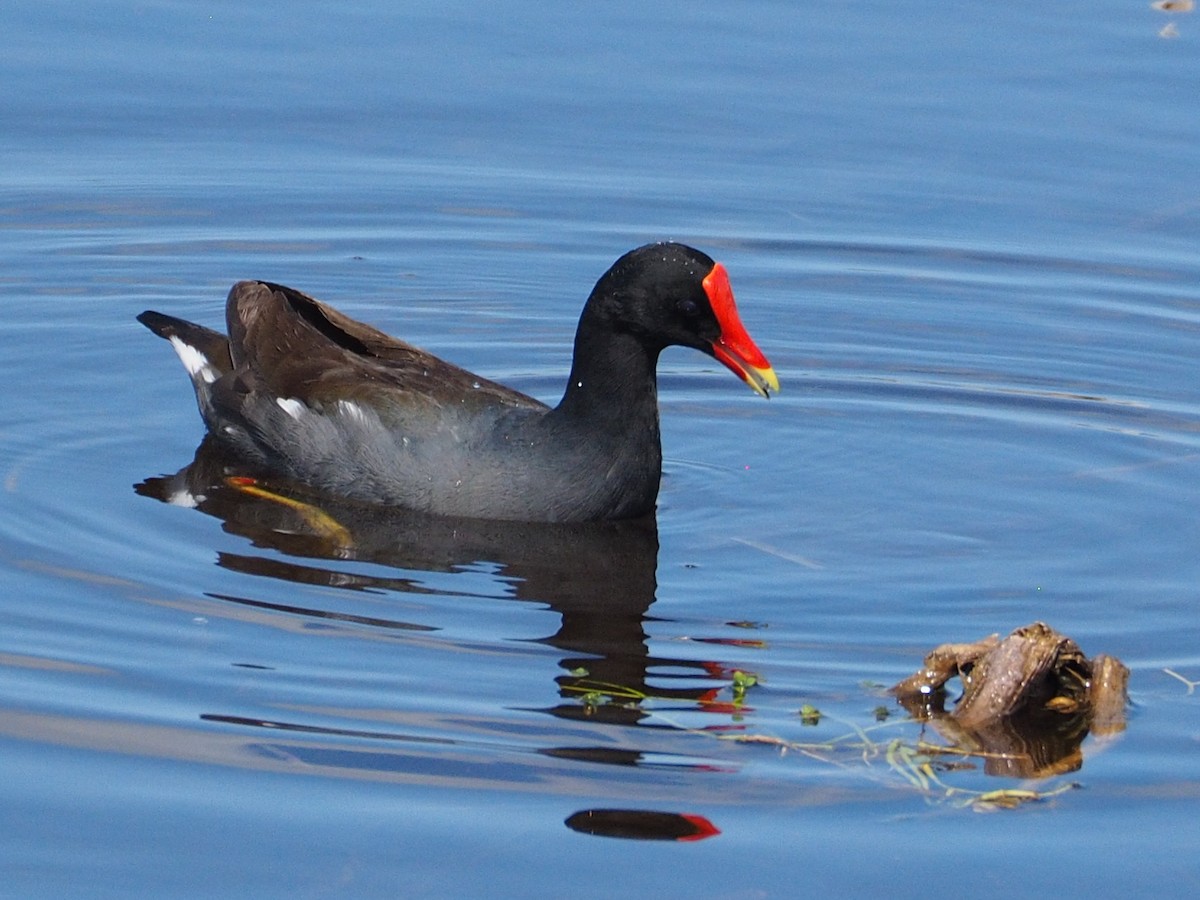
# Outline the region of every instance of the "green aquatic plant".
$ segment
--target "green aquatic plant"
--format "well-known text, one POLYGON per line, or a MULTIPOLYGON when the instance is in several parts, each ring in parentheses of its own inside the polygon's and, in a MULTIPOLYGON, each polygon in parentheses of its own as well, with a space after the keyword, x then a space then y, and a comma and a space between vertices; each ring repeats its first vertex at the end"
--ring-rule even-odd
POLYGON ((759 678, 756 674, 740 670, 734 670, 732 674, 731 686, 733 701, 734 705, 741 706, 744 702, 746 691, 759 683, 759 678))

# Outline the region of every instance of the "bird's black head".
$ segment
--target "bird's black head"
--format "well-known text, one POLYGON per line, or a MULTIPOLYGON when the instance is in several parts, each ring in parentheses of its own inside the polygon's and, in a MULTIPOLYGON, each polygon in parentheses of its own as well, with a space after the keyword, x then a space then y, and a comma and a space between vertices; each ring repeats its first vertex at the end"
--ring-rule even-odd
POLYGON ((779 389, 778 381, 768 361, 749 336, 739 318, 726 270, 706 254, 683 244, 666 242, 645 245, 625 254, 600 278, 589 301, 589 312, 600 317, 613 331, 632 334, 655 354, 669 345, 690 346, 717 358, 763 396, 779 389))

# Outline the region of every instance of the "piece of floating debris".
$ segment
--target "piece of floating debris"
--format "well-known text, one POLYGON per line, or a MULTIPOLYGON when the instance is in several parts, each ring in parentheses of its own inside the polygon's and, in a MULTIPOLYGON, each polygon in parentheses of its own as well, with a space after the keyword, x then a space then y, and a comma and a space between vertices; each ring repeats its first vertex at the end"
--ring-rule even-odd
POLYGON ((1088 732, 1103 737, 1124 730, 1129 670, 1115 657, 1100 655, 1088 660, 1074 641, 1045 624, 1037 622, 1017 629, 1002 640, 996 634, 972 643, 942 644, 927 655, 920 670, 890 688, 899 701, 913 716, 928 720, 957 747, 984 756, 988 773, 1025 777, 1043 777, 1077 769, 1082 765, 1081 743, 1088 732), (945 684, 957 676, 964 690, 951 712, 945 710, 945 684))

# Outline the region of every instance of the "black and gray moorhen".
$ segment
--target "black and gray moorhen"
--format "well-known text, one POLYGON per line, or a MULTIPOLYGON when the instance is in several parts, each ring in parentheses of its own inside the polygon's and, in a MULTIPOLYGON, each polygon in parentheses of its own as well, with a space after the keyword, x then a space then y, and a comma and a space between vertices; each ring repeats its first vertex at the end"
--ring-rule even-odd
POLYGON ((171 342, 192 380, 202 416, 211 434, 247 461, 323 492, 350 499, 444 515, 511 520, 565 522, 638 517, 654 509, 661 476, 661 449, 655 369, 661 351, 672 344, 693 347, 715 357, 765 397, 780 388, 775 372, 740 322, 726 270, 705 254, 679 243, 645 245, 624 255, 599 279, 583 310, 575 338, 573 366, 562 400, 554 409, 522 393, 484 379, 349 317, 303 293, 270 282, 246 281, 234 285, 227 300, 227 335, 150 310, 137 318, 153 332, 171 342))

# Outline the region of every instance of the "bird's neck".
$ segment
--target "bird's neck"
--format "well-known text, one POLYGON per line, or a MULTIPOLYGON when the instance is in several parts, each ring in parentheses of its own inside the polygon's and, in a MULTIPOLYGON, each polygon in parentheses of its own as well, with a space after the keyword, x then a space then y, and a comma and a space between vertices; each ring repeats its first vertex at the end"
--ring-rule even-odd
POLYGON ((600 502, 603 517, 623 518, 642 515, 653 509, 661 478, 662 456, 655 375, 657 356, 630 335, 592 332, 577 340, 571 375, 560 404, 543 417, 541 425, 549 431, 552 441, 558 443, 576 472, 574 488, 593 502, 600 502))
POLYGON ((658 418, 656 376, 658 352, 647 347, 632 334, 615 331, 585 310, 576 334, 572 367, 563 397, 555 411, 565 419, 589 422, 592 429, 602 428, 620 431, 630 428, 645 431, 648 422, 653 422, 653 438, 658 440, 658 418))

